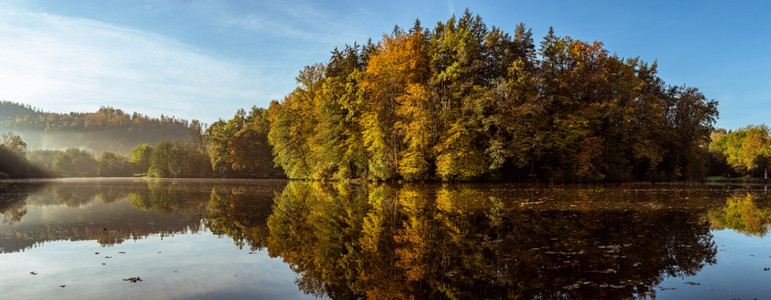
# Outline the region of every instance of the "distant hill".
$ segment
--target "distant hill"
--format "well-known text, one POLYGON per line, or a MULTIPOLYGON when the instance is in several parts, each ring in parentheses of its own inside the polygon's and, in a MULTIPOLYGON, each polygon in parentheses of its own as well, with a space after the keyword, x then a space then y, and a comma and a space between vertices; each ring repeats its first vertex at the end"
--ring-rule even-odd
POLYGON ((103 107, 95 112, 52 113, 14 102, 2 101, 0 105, 0 132, 12 132, 22 137, 30 150, 39 149, 51 149, 82 148, 92 151, 97 155, 104 151, 111 151, 125 154, 138 145, 143 144, 149 144, 153 145, 162 140, 201 142, 202 126, 199 121, 195 120, 190 121, 162 115, 158 118, 152 118, 136 112, 129 114, 121 110, 110 107, 103 107))

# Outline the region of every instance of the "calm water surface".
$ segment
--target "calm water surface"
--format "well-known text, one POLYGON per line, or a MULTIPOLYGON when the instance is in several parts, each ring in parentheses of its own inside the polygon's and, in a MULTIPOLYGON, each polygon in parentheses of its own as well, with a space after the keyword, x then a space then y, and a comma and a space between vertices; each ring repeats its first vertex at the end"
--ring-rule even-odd
POLYGON ((664 299, 701 298, 762 298, 771 295, 771 241, 767 236, 771 202, 764 186, 645 185, 599 186, 544 186, 493 184, 463 184, 359 185, 272 181, 103 179, 37 181, 0 181, 0 296, 16 299, 151 298, 173 299, 210 298, 285 299, 324 297, 339 299, 362 298, 596 298, 615 299, 632 297, 664 299))

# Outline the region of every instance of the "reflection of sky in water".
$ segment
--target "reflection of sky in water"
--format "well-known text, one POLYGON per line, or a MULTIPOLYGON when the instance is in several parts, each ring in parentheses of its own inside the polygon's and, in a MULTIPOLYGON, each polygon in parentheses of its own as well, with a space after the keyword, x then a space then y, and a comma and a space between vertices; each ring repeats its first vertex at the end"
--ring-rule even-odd
POLYGON ((161 299, 219 298, 284 299, 308 298, 299 291, 294 283, 296 276, 279 258, 270 258, 265 251, 251 252, 247 249, 239 250, 228 237, 219 238, 207 231, 194 234, 181 234, 163 237, 152 235, 145 239, 129 241, 110 247, 102 247, 95 241, 57 241, 16 253, 0 254, 0 289, 5 296, 12 295, 14 299, 101 299, 114 298, 161 299), (127 282, 122 279, 139 276, 143 281, 135 283, 127 282))
MULTIPOLYGON (((484 247, 475 248, 471 243, 477 241, 501 253, 497 265, 471 264, 467 268, 443 268, 481 275, 512 260, 524 265, 521 273, 512 272, 508 278, 525 286, 539 276, 559 283, 554 286, 531 285, 535 294, 548 287, 561 294, 574 282, 582 282, 583 297, 597 291, 613 293, 623 279, 644 280, 657 299, 708 298, 751 298, 771 295, 771 271, 762 270, 771 266, 771 239, 758 237, 758 230, 742 233, 735 228, 751 229, 766 225, 768 198, 721 191, 699 191, 682 195, 666 189, 639 192, 621 189, 608 192, 589 190, 520 190, 504 187, 487 191, 461 185, 447 187, 427 186, 428 191, 413 189, 399 195, 424 195, 426 203, 404 196, 400 205, 384 206, 383 212, 333 193, 323 193, 315 187, 292 183, 275 210, 274 195, 283 185, 233 185, 213 190, 211 185, 184 181, 179 184, 142 181, 125 185, 100 181, 98 185, 77 182, 46 188, 5 210, 5 215, 25 210, 21 220, 0 222, 0 255, 0 298, 25 299, 103 299, 107 298, 168 299, 289 299, 310 297, 298 290, 295 278, 342 274, 341 251, 308 253, 309 249, 341 249, 356 240, 318 238, 340 231, 355 239, 347 224, 359 224, 368 216, 404 217, 393 226, 383 224, 386 238, 397 239, 410 230, 437 239, 448 253, 422 251, 401 239, 397 250, 415 251, 430 259, 434 254, 457 261, 469 250, 469 259, 487 253, 484 247), (298 276, 280 258, 270 259, 266 250, 252 252, 248 249, 251 241, 282 255, 291 263, 301 265, 310 262, 317 268, 298 276), (664 268, 690 268, 696 276, 661 279, 664 268), (457 246, 448 240, 454 225, 472 226, 465 229, 475 234, 460 236, 457 246), (410 217, 434 224, 418 231, 406 225, 410 217), (498 207, 503 208, 496 227, 480 221, 496 215, 498 207), (414 210, 404 204, 412 201, 432 209, 414 210), (283 242, 275 244, 266 242, 268 234, 283 242), (573 257, 580 257, 581 268, 573 268, 573 257), (122 280, 139 276, 144 281, 133 283, 122 280), (476 238, 489 235, 497 238, 497 242, 476 238), (593 287, 584 282, 587 276, 595 280, 593 287), (602 290, 596 288, 599 283, 611 283, 602 290), (242 251, 234 242, 234 238, 245 245, 242 251), (274 216, 273 228, 264 222, 274 216), (231 234, 217 237, 211 231, 231 234)), ((407 286, 411 283, 394 281, 393 272, 402 272, 391 263, 378 282, 407 286)), ((361 250, 352 252, 367 266, 369 256, 361 250)), ((351 282, 333 276, 331 282, 346 288, 351 282)), ((438 273, 433 279, 445 280, 457 273, 438 273)), ((371 268, 344 270, 368 275, 371 268)), ((393 250, 383 246, 372 251, 383 253, 393 250)), ((371 193, 382 200, 393 199, 384 194, 371 193)), ((482 287, 495 287, 495 281, 484 281, 482 287)), ((469 288, 457 280, 458 288, 469 288)), ((438 266, 426 263, 426 269, 438 266)))
POLYGON ((764 271, 764 268, 771 267, 771 241, 766 237, 749 236, 729 229, 712 231, 714 242, 718 249, 716 257, 717 264, 707 265, 694 276, 682 278, 665 278, 660 285, 663 290, 658 291, 655 299, 684 299, 693 298, 696 294, 701 299, 760 299, 771 294, 771 271, 764 271))

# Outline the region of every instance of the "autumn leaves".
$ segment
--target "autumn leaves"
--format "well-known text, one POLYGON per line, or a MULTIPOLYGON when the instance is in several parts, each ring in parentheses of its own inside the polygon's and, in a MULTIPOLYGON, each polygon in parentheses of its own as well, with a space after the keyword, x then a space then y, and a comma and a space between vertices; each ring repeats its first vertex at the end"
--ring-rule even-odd
POLYGON ((637 59, 624 59, 608 53, 599 42, 587 43, 549 33, 536 51, 531 32, 521 24, 516 28, 513 37, 497 28, 488 28, 480 18, 467 13, 458 19, 454 17, 432 29, 422 28, 418 21, 410 30, 396 29, 377 44, 356 45, 333 51, 328 64, 306 67, 298 77, 298 87, 281 102, 274 102, 269 110, 270 130, 268 136, 276 161, 290 178, 361 178, 375 180, 418 180, 534 179, 564 181, 692 180, 704 175, 705 146, 717 114, 717 102, 708 100, 695 88, 668 86, 656 74, 656 64, 649 65, 637 59))

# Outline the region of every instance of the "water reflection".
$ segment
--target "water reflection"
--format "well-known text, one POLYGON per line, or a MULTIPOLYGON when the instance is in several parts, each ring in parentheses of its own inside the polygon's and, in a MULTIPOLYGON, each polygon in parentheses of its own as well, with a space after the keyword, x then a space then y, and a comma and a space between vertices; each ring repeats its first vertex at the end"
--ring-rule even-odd
POLYGON ((42 183, 31 183, 9 182, 0 182, 0 213, 2 216, 2 222, 7 223, 17 223, 27 214, 27 210, 24 200, 44 186, 42 183))
MULTIPOLYGON (((175 187, 173 183, 169 182, 159 186, 141 181, 117 184, 108 182, 75 182, 46 184, 39 186, 36 192, 15 200, 13 207, 23 207, 24 216, 8 221, 4 219, 5 226, 0 225, 0 240, 3 248, 1 252, 14 252, 40 245, 44 242, 58 240, 95 240, 106 246, 121 243, 126 240, 137 239, 153 234, 172 235, 190 230, 196 233, 200 228, 200 209, 203 205, 203 194, 197 197, 178 197, 181 195, 164 195, 156 197, 157 191, 175 187), (124 200, 132 198, 131 205, 124 200), (152 207, 154 211, 146 211, 152 207), (151 197, 144 197, 149 193, 151 197)), ((14 214, 14 208, 3 210, 3 215, 14 214)))
POLYGON ((313 182, 251 182, 152 180, 110 180, 43 183, 0 183, 0 248, 0 252, 18 252, 56 240, 95 240, 105 247, 158 234, 164 236, 194 233, 207 229, 213 234, 231 239, 237 248, 266 249, 271 257, 281 258, 297 275, 296 286, 306 294, 336 298, 600 298, 654 297, 664 278, 691 276, 716 262, 717 249, 711 230, 727 228, 753 236, 764 236, 771 221, 767 197, 759 191, 741 192, 721 187, 557 187, 490 185, 416 185, 336 184, 313 182))
POLYGON ((768 203, 762 203, 761 198, 748 192, 747 194, 728 197, 723 207, 709 212, 709 218, 715 228, 728 228, 749 235, 764 237, 768 231, 768 227, 771 222, 771 212, 768 207, 768 203), (763 205, 766 207, 760 207, 757 205, 763 205))
POLYGON ((283 257, 301 277, 297 285, 307 293, 334 298, 370 297, 375 298, 582 298, 595 297, 622 298, 653 293, 652 288, 666 276, 692 276, 705 265, 715 263, 716 248, 712 240, 709 223, 695 210, 596 210, 524 209, 516 208, 482 189, 447 186, 431 189, 409 185, 402 188, 377 186, 367 190, 346 185, 326 186, 322 184, 291 182, 277 199, 273 213, 268 220, 270 235, 268 247, 271 255, 283 257))
MULTIPOLYGON (((203 219, 213 232, 234 236, 238 233, 233 230, 225 230, 224 218, 229 218, 240 224, 265 223, 275 191, 283 187, 283 182, 252 189, 251 193, 237 192, 244 184, 220 182, 214 186, 193 181, 145 180, 132 180, 126 181, 108 180, 104 181, 75 181, 40 183, 20 182, 8 182, 0 184, 0 189, 3 201, 0 205, 0 214, 2 218, 0 225, 0 253, 21 251, 48 241, 63 240, 95 240, 104 246, 108 246, 157 234, 166 236, 189 232, 196 233, 201 229, 203 219), (219 206, 224 211, 237 205, 239 199, 243 202, 249 199, 261 207, 261 222, 259 215, 243 208, 253 204, 238 206, 236 211, 249 215, 254 221, 246 220, 243 215, 220 215, 219 206), (228 203, 223 205, 220 199, 224 190, 231 191, 235 196, 223 199, 228 203)), ((240 237, 241 242, 248 242, 246 238, 240 237)))
POLYGON ((251 250, 261 249, 265 247, 268 236, 268 230, 266 221, 271 212, 272 200, 276 192, 280 190, 247 188, 242 186, 238 187, 218 187, 212 189, 206 212, 203 217, 205 226, 214 233, 220 235, 226 235, 232 238, 236 245, 240 248, 248 245, 251 250))

